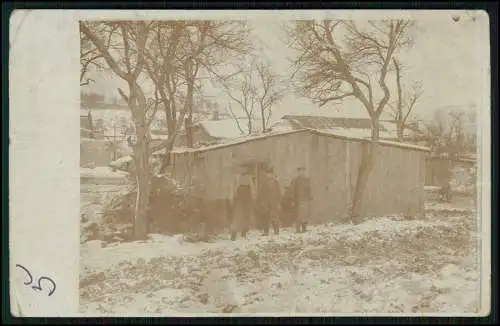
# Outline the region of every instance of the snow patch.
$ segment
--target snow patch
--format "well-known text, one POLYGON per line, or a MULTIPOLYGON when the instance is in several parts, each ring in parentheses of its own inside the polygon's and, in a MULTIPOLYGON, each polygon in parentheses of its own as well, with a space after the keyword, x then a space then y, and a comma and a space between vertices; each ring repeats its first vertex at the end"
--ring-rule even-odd
POLYGON ((90 168, 80 168, 80 176, 86 178, 123 178, 127 176, 127 173, 122 171, 114 171, 110 168, 108 167, 104 167, 98 166, 100 167, 90 168))

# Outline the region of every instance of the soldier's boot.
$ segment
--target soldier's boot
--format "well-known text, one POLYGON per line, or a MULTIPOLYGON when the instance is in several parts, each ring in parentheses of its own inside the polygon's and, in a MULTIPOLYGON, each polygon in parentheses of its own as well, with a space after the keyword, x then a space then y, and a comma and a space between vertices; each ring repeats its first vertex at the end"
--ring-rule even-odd
POLYGON ((266 223, 264 225, 263 230, 263 234, 264 236, 268 236, 269 234, 269 224, 267 220, 266 223))
POLYGON ((275 235, 278 235, 279 233, 279 225, 276 221, 274 222, 273 223, 273 230, 275 235))
POLYGON ((301 233, 301 224, 298 220, 295 224, 296 232, 297 233, 301 233))
POLYGON ((231 231, 231 240, 234 241, 235 241, 237 236, 237 232, 233 231, 231 231))
POLYGON ((246 228, 242 230, 241 234, 243 238, 247 238, 246 237, 248 230, 248 228, 246 228))
POLYGON ((307 223, 303 222, 301 226, 303 227, 301 229, 302 233, 307 231, 307 223))

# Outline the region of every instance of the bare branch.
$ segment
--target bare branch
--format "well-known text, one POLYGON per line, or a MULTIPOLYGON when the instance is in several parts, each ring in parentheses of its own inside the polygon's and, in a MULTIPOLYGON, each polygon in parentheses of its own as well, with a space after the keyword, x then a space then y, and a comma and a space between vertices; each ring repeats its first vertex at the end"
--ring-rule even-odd
POLYGON ((167 152, 171 150, 174 144, 176 136, 179 134, 182 128, 183 122, 185 117, 185 113, 183 110, 177 119, 176 124, 177 127, 172 134, 173 135, 169 135, 168 139, 161 143, 155 146, 150 148, 149 151, 152 153, 165 149, 167 149, 167 152))
POLYGON ((356 96, 352 92, 351 93, 347 93, 337 96, 330 97, 322 100, 320 102, 320 107, 324 106, 326 104, 331 101, 345 99, 343 98, 352 97, 356 96))
POLYGON ((118 90, 119 94, 122 98, 123 100, 124 98, 124 101, 128 102, 129 100, 128 96, 125 95, 124 91, 120 88, 116 89, 118 90))
MULTIPOLYGON (((411 24, 404 20, 390 21, 374 21, 364 25, 354 21, 336 21, 324 20, 320 22, 312 21, 297 21, 290 24, 287 31, 289 38, 289 44, 298 54, 292 62, 292 71, 291 78, 297 83, 297 93, 302 96, 307 97, 323 106, 332 101, 353 97, 360 101, 373 121, 373 127, 385 108, 389 103, 392 94, 387 84, 387 77, 392 68, 392 58, 399 49, 409 43, 408 30, 411 24), (371 83, 371 76, 375 76, 376 84, 371 83), (375 98, 375 94, 381 94, 380 98, 375 98), (375 86, 381 91, 376 93, 375 86)), ((378 138, 378 131, 374 131, 373 136, 378 138)))
POLYGON ((394 118, 397 126, 398 138, 399 142, 403 140, 403 134, 406 127, 406 123, 414 108, 417 102, 423 93, 421 87, 420 83, 415 83, 412 88, 412 93, 406 96, 403 96, 402 74, 401 63, 395 58, 393 58, 393 64, 395 68, 396 76, 397 94, 397 98, 396 107, 394 107, 390 104, 388 104, 390 108, 394 111, 394 118))
POLYGON ((410 98, 406 112, 402 119, 403 125, 405 124, 408 118, 413 111, 414 108, 416 104, 420 98, 423 94, 423 92, 421 88, 420 83, 416 83, 413 87, 413 92, 410 96, 410 98))
POLYGON ((228 106, 227 111, 235 121, 238 128, 241 134, 244 135, 245 133, 243 129, 240 124, 238 117, 235 115, 233 110, 232 110, 231 106, 228 106))
POLYGON ((103 57, 109 66, 115 73, 116 75, 125 80, 128 80, 128 74, 120 68, 116 59, 112 57, 106 45, 102 39, 98 37, 95 33, 93 33, 87 25, 86 22, 82 22, 80 26, 81 26, 81 30, 96 47, 103 57))

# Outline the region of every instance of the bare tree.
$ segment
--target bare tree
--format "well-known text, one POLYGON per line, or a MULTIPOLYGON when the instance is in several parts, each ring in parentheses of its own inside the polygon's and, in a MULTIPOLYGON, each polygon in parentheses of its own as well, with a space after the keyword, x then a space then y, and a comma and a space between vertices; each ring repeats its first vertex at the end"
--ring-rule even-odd
POLYGON ((434 114, 433 119, 427 124, 428 140, 428 146, 432 149, 432 154, 441 157, 445 159, 435 172, 439 183, 437 184, 441 186, 441 195, 445 200, 450 200, 450 182, 452 177, 453 161, 474 151, 475 139, 475 132, 470 132, 467 127, 470 117, 466 110, 438 110, 434 114))
MULTIPOLYGON (((253 125, 254 124, 248 125, 248 121, 247 124, 247 131, 243 128, 240 122, 240 117, 238 117, 237 113, 236 115, 232 107, 230 102, 227 108, 227 112, 235 122, 237 126, 239 131, 240 131, 241 135, 245 135, 249 133, 248 130, 250 130, 253 125)), ((248 118, 249 113, 248 115, 247 113, 247 121, 254 116, 252 115, 254 114, 250 114, 250 118, 248 118)))
POLYGON ((390 90, 386 83, 393 56, 403 47, 409 44, 411 40, 408 31, 412 23, 404 20, 390 21, 369 21, 366 27, 355 21, 340 21, 324 20, 320 22, 314 21, 298 21, 288 28, 289 42, 291 48, 297 52, 297 56, 292 62, 293 73, 291 78, 296 81, 300 95, 310 98, 321 106, 333 101, 338 101, 347 98, 355 98, 363 104, 372 121, 372 139, 379 139, 378 121, 391 96, 390 90))
MULTIPOLYGON (((135 238, 144 238, 147 231, 147 210, 150 194, 150 159, 153 152, 163 149, 167 150, 160 168, 160 173, 166 169, 175 137, 180 130, 186 113, 192 122, 193 97, 199 78, 200 66, 213 74, 239 51, 244 52, 244 45, 248 40, 245 34, 245 22, 195 21, 115 21, 111 22, 81 22, 81 32, 84 39, 89 39, 94 57, 102 58, 110 71, 128 84, 128 95, 123 89, 118 89, 120 95, 128 104, 134 122, 135 140, 128 138, 128 143, 132 147, 138 188, 135 213, 135 238), (159 109, 164 109, 168 131, 168 139, 160 144, 152 146, 150 127, 159 109), (154 86, 150 98, 146 98, 143 82, 147 82, 144 77, 149 78, 154 86), (183 107, 179 108, 180 97, 184 97, 183 107)), ((82 76, 87 72, 88 61, 82 60, 82 76)), ((86 51, 81 54, 88 55, 86 51)))
MULTIPOLYGON (((298 93, 302 96, 309 98, 321 106, 333 101, 340 101, 347 98, 354 98, 360 101, 366 110, 371 120, 373 140, 379 140, 379 119, 390 99, 391 93, 387 84, 387 80, 393 58, 401 48, 411 44, 410 29, 412 22, 404 20, 389 20, 361 22, 336 20, 328 20, 316 21, 294 21, 287 29, 289 40, 289 46, 298 54, 292 62, 293 73, 292 80, 296 82, 298 93)), ((353 193, 350 211, 351 221, 357 223, 360 219, 360 212, 362 195, 371 169, 374 143, 363 145, 362 159, 359 167, 356 185, 353 193)))
MULTIPOLYGON (((241 72, 241 62, 246 60, 252 53, 253 47, 249 37, 250 29, 248 23, 244 21, 201 21, 196 23, 196 33, 193 33, 189 45, 190 52, 196 54, 192 56, 198 67, 206 73, 213 82, 224 85, 229 79, 241 72)), ((249 123, 248 128, 252 131, 252 127, 249 123)))
POLYGON ((404 136, 404 132, 407 126, 407 122, 413 111, 416 104, 423 94, 422 85, 420 82, 415 82, 409 91, 403 92, 402 75, 402 70, 401 63, 395 58, 393 58, 393 63, 395 68, 397 91, 397 100, 395 105, 388 103, 389 106, 393 112, 393 116, 396 123, 397 131, 397 141, 403 141, 404 136))
POLYGON ((227 94, 231 100, 237 104, 245 116, 247 123, 247 129, 245 133, 239 123, 238 118, 231 109, 229 112, 235 120, 242 134, 250 134, 254 132, 256 128, 255 123, 257 114, 261 120, 261 127, 263 132, 266 132, 269 126, 269 122, 272 115, 272 108, 284 97, 284 90, 277 75, 273 73, 269 62, 258 58, 254 58, 247 67, 242 69, 241 72, 226 81, 222 84, 227 94))
POLYGON ((147 231, 147 209, 149 204, 150 190, 148 135, 148 127, 151 122, 148 116, 148 108, 146 97, 138 79, 145 68, 145 51, 149 34, 150 22, 143 21, 115 22, 104 22, 91 26, 84 22, 80 24, 81 32, 91 41, 114 74, 126 82, 128 86, 128 96, 123 90, 118 89, 121 96, 126 101, 131 112, 134 123, 136 143, 131 143, 136 170, 137 194, 134 221, 134 235, 136 239, 142 239, 146 237, 147 231), (120 47, 108 47, 105 39, 101 36, 104 29, 108 34, 106 39, 119 38, 120 47), (94 29, 95 25, 102 27, 101 34, 94 29))
POLYGON ((439 155, 444 155, 450 158, 455 158, 470 152, 474 144, 473 138, 469 134, 466 129, 466 125, 468 116, 466 111, 460 110, 453 111, 451 110, 446 112, 436 111, 433 118, 427 125, 428 145, 434 154, 439 155))
POLYGON ((262 129, 264 133, 268 131, 270 119, 272 116, 272 109, 277 103, 283 99, 284 93, 283 82, 279 80, 278 76, 274 74, 268 61, 257 62, 255 69, 258 77, 258 83, 256 95, 258 102, 259 109, 261 117, 262 129))
MULTIPOLYGON (((148 72, 158 92, 160 102, 165 110, 169 139, 174 140, 184 122, 188 146, 193 147, 192 127, 194 123, 193 116, 194 95, 201 88, 200 81, 200 74, 202 70, 221 78, 217 68, 226 64, 229 58, 233 58, 239 53, 245 53, 248 46, 246 23, 231 21, 168 21, 166 22, 156 22, 153 31, 154 37, 150 49, 147 54, 148 62, 148 72), (183 108, 179 110, 180 99, 182 99, 183 108)), ((174 142, 170 142, 166 149, 166 154, 160 170, 164 171, 169 164, 169 154, 174 142)))
POLYGON ((247 126, 246 130, 241 127, 238 115, 234 113, 232 106, 228 106, 228 112, 234 119, 242 135, 248 134, 252 134, 254 130, 255 115, 256 111, 257 86, 254 80, 255 76, 254 64, 251 64, 247 70, 228 80, 222 84, 227 94, 232 101, 237 104, 239 109, 244 113, 247 126))
POLYGON ((165 143, 153 148, 153 152, 165 148, 166 150, 164 159, 159 172, 164 172, 169 162, 170 155, 169 154, 175 142, 175 138, 180 131, 184 122, 185 110, 178 110, 179 102, 182 71, 178 58, 178 50, 181 46, 182 39, 185 27, 185 23, 181 21, 164 21, 160 22, 155 22, 152 31, 152 41, 146 52, 147 62, 146 68, 155 88, 155 100, 154 104, 157 109, 160 104, 165 114, 168 138, 165 143))
MULTIPOLYGON (((102 70, 104 67, 103 55, 83 31, 80 28, 80 86, 85 86, 95 82, 93 79, 88 77, 89 70, 102 70)), ((111 39, 114 34, 114 30, 106 30, 108 26, 104 26, 97 22, 85 22, 86 25, 92 28, 97 35, 101 36, 104 41, 104 45, 109 48, 111 44, 111 39)))

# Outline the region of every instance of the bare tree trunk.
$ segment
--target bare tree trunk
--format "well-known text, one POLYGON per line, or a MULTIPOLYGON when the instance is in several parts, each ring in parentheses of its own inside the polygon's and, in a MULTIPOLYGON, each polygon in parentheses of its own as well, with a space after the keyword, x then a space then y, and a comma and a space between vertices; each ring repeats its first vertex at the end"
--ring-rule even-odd
POLYGON ((154 148, 150 151, 155 152, 156 150, 165 149, 165 155, 163 158, 161 166, 159 172, 161 174, 165 172, 171 162, 171 152, 174 146, 176 137, 180 130, 185 120, 185 115, 183 111, 178 118, 176 124, 175 122, 176 128, 173 130, 168 130, 168 137, 167 141, 159 146, 159 148, 154 148))
POLYGON ((187 90, 186 95, 185 110, 187 117, 185 124, 187 147, 192 148, 193 146, 192 122, 193 118, 194 94, 194 90, 196 78, 198 71, 198 63, 194 63, 193 58, 188 58, 185 64, 185 72, 187 80, 187 90))
POLYGON ((160 165, 159 173, 164 173, 169 165, 170 165, 170 153, 173 147, 177 129, 181 127, 180 126, 176 124, 176 118, 175 113, 171 114, 171 116, 167 109, 165 111, 167 119, 167 131, 168 139, 171 140, 171 146, 167 146, 165 149, 165 155, 162 160, 161 167, 160 165))
POLYGON ((193 103, 194 89, 193 91, 194 83, 194 78, 188 82, 187 96, 186 101, 186 108, 187 116, 185 122, 186 140, 188 149, 193 147, 193 145, 192 122, 193 107, 193 103))
POLYGON ((193 148, 194 144, 192 129, 192 115, 188 115, 186 118, 185 122, 186 136, 186 146, 189 148, 193 148))
POLYGON ((403 130, 404 126, 403 119, 403 97, 402 93, 401 74, 401 69, 400 65, 396 59, 397 58, 393 58, 393 62, 396 70, 396 74, 397 94, 398 96, 396 114, 397 140, 402 143, 403 137, 403 130))
MULTIPOLYGON (((150 195, 150 182, 149 159, 147 148, 146 137, 142 137, 138 139, 134 152, 136 156, 136 163, 137 193, 134 220, 134 239, 138 240, 142 240, 146 238, 148 230, 148 211, 150 195)), ((144 133, 144 131, 138 131, 138 135, 144 133)))
POLYGON ((252 118, 250 115, 248 118, 248 135, 251 135, 253 131, 253 123, 252 118))
POLYGON ((350 219, 353 224, 360 224, 365 216, 361 216, 361 210, 363 203, 363 196, 365 191, 368 178, 370 174, 373 163, 373 154, 376 143, 372 142, 362 142, 362 149, 361 162, 359 166, 358 171, 357 179, 352 199, 350 213, 350 219))
POLYGON ((130 45, 132 41, 130 37, 131 25, 122 23, 118 24, 123 39, 124 53, 122 58, 125 62, 126 70, 122 70, 118 62, 121 61, 116 59, 109 53, 108 48, 102 39, 98 36, 84 23, 81 24, 81 31, 89 38, 99 51, 110 68, 116 75, 128 83, 130 93, 128 97, 120 88, 118 90, 123 99, 127 101, 135 125, 137 141, 132 146, 136 168, 137 191, 136 204, 134 218, 134 237, 137 239, 145 239, 148 230, 147 212, 149 204, 149 184, 150 178, 149 161, 148 138, 149 123, 146 123, 146 112, 147 108, 145 96, 137 80, 144 66, 144 51, 146 46, 148 35, 148 30, 147 23, 138 21, 134 26, 137 27, 135 41, 137 57, 134 69, 130 64, 132 55, 131 56, 130 45))
POLYGON ((261 112, 262 126, 262 132, 265 133, 266 131, 266 124, 265 113, 263 108, 261 108, 261 112))
POLYGON ((397 123, 397 140, 398 142, 402 142, 404 138, 404 134, 403 127, 398 121, 397 123))
POLYGON ((135 124, 137 138, 136 143, 133 147, 136 167, 137 192, 136 203, 134 214, 134 239, 138 240, 142 240, 147 237, 148 227, 148 212, 150 193, 150 177, 149 156, 147 136, 148 132, 146 125, 145 117, 142 113, 145 108, 145 100, 142 93, 138 94, 137 86, 134 81, 129 83, 131 91, 129 98, 129 107, 132 112, 135 124))
POLYGON ((371 139, 375 141, 379 140, 380 129, 379 126, 379 117, 372 116, 371 119, 371 139))
POLYGON ((365 218, 361 214, 361 209, 363 204, 363 197, 368 179, 370 175, 373 164, 373 156, 379 136, 379 117, 375 115, 371 115, 371 122, 372 126, 371 131, 371 142, 362 142, 361 162, 358 169, 357 179, 351 204, 350 218, 352 223, 357 224, 361 222, 365 218))
POLYGON ((363 197, 368 179, 370 175, 373 162, 373 155, 377 142, 379 139, 379 117, 376 113, 371 115, 371 141, 362 143, 361 163, 358 168, 357 180, 352 198, 350 214, 351 223, 358 224, 365 218, 360 214, 363 203, 363 197))

